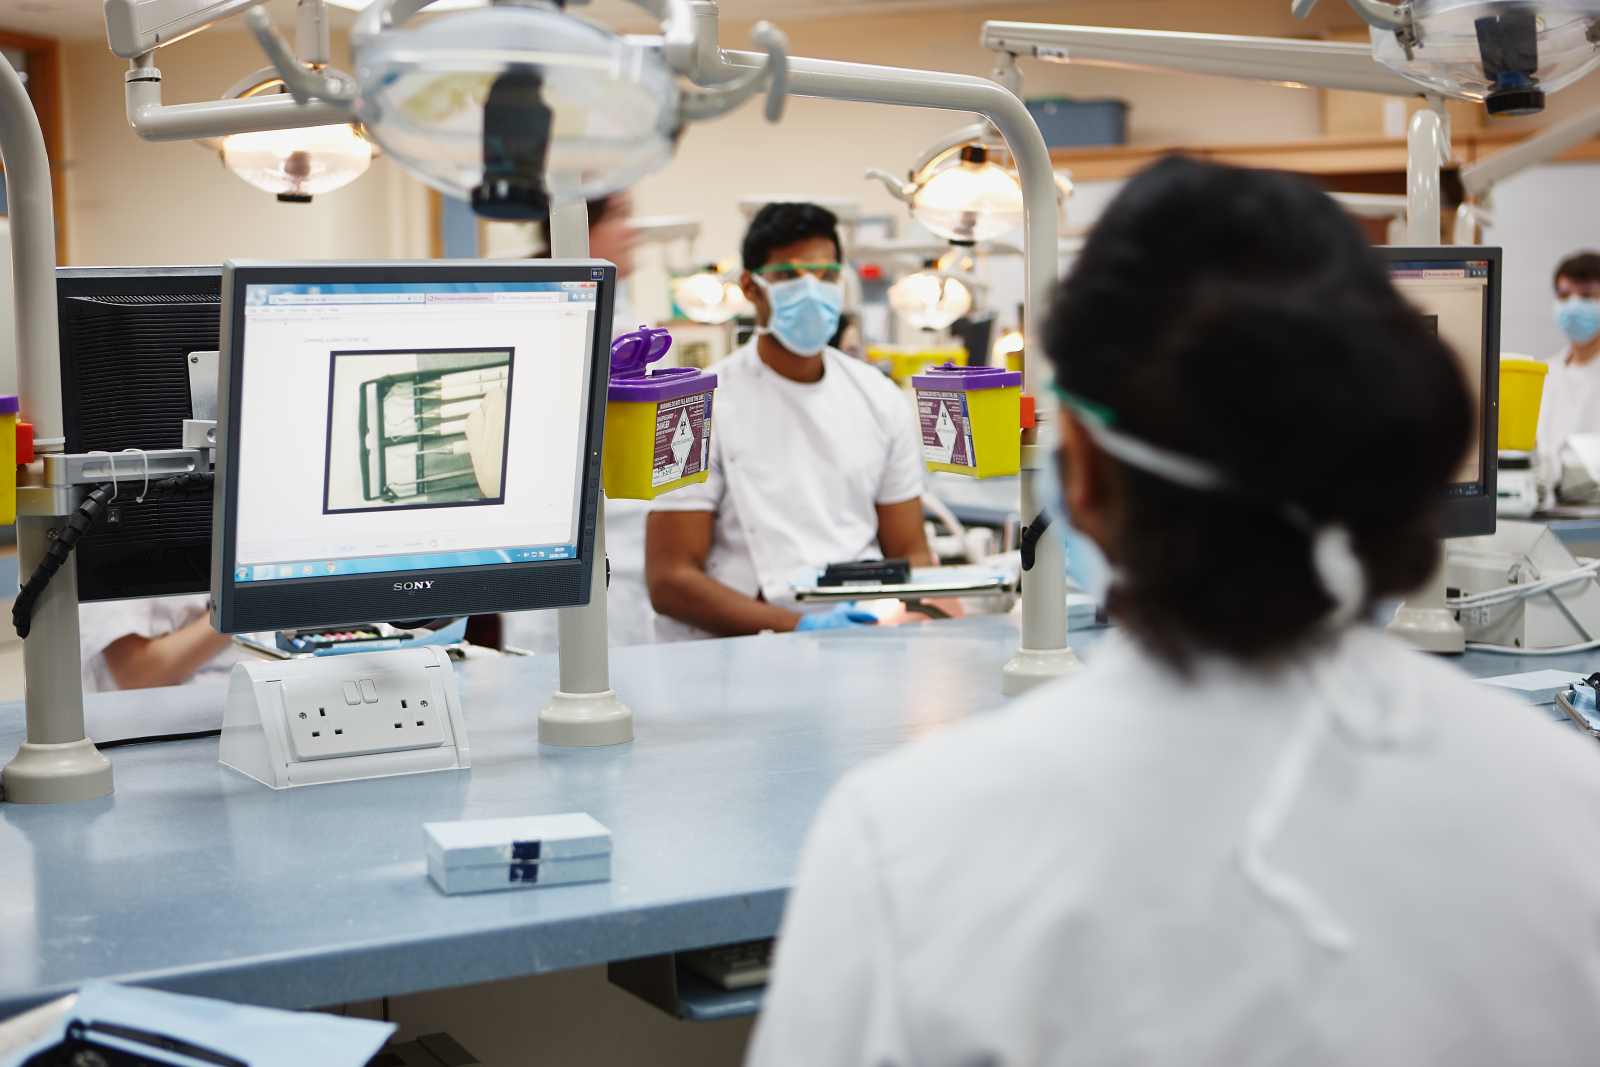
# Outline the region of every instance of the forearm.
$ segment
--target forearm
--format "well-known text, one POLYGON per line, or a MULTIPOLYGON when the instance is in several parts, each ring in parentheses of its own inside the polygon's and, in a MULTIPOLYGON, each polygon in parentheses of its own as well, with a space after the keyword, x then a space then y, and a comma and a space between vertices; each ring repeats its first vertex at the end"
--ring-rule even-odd
POLYGON ((175 631, 153 639, 134 634, 125 635, 106 647, 103 654, 113 679, 120 689, 139 689, 179 684, 229 645, 230 638, 217 633, 205 618, 175 631))
POLYGON ((743 595, 717 581, 698 568, 684 567, 650 580, 649 590, 653 606, 657 612, 720 636, 740 636, 754 634, 763 630, 792 631, 801 619, 801 615, 743 595))

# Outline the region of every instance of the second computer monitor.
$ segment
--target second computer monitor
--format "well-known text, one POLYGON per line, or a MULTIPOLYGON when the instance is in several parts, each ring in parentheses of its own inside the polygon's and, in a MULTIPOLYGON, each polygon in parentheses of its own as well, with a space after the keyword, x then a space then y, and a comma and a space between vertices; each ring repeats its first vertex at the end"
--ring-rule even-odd
POLYGON ((1441 246, 1429 247, 1379 246, 1393 285, 1433 324, 1439 336, 1458 359, 1474 405, 1474 432, 1471 445, 1447 488, 1441 515, 1442 537, 1477 536, 1496 532, 1497 417, 1500 331, 1502 255, 1499 247, 1469 246, 1441 246))
POLYGON ((492 263, 327 263, 243 261, 225 264, 219 477, 213 617, 224 632, 312 627, 578 605, 590 599, 609 350, 614 267, 600 260, 492 263))

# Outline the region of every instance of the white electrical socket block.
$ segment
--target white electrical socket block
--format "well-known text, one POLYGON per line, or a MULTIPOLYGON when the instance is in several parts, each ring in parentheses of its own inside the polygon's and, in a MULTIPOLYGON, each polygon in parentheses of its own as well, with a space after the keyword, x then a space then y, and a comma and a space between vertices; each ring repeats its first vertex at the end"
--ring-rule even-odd
POLYGON ((218 761, 275 788, 470 767, 470 754, 451 662, 443 647, 425 647, 336 656, 236 664, 231 677, 218 761))

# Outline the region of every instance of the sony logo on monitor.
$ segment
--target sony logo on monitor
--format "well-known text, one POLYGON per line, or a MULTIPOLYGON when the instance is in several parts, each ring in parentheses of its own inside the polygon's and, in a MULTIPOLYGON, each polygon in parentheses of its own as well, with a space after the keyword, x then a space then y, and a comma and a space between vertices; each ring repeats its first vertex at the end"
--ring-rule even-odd
POLYGON ((412 581, 396 582, 392 584, 395 591, 414 591, 431 589, 434 582, 430 580, 428 581, 412 581))

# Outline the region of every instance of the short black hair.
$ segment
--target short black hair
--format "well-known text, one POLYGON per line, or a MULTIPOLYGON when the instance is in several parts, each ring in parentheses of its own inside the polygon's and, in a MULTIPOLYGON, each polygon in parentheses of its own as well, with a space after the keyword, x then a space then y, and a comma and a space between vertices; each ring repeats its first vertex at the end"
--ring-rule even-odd
POLYGON ((742 247, 742 258, 745 269, 753 271, 767 265, 771 250, 811 238, 826 238, 834 243, 836 257, 842 254, 836 216, 830 211, 815 204, 795 202, 774 202, 763 206, 752 219, 742 247))
POLYGON ((1309 535, 1284 514, 1296 507, 1315 523, 1341 522, 1348 528, 1365 571, 1369 601, 1414 589, 1430 575, 1437 558, 1437 502, 1467 450, 1473 420, 1466 381, 1455 360, 1414 308, 1399 295, 1356 224, 1334 201, 1301 179, 1278 172, 1239 169, 1174 157, 1151 166, 1128 184, 1098 222, 1058 296, 1045 327, 1045 344, 1062 388, 1112 411, 1117 428, 1161 447, 1207 460, 1224 471, 1234 492, 1198 492, 1119 464, 1126 506, 1112 556, 1119 570, 1109 606, 1157 656, 1181 668, 1199 652, 1219 652, 1245 662, 1279 661, 1324 633, 1319 623, 1333 605, 1312 569, 1309 535))
POLYGON ((1553 286, 1563 277, 1582 282, 1593 282, 1600 281, 1600 255, 1593 252, 1585 251, 1570 256, 1562 261, 1557 267, 1553 277, 1553 286))

